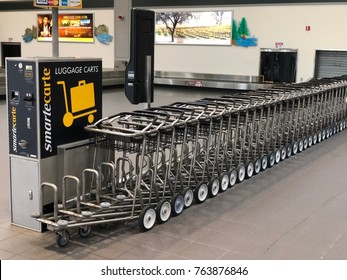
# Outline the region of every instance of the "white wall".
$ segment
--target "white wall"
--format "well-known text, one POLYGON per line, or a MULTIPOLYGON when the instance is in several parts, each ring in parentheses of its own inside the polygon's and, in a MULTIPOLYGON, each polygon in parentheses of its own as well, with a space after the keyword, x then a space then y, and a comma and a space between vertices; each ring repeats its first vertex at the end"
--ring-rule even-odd
MULTIPOLYGON (((260 48, 274 48, 277 41, 284 42, 284 47, 298 49, 298 62, 297 81, 310 79, 314 73, 315 49, 330 49, 347 50, 347 2, 346 4, 286 5, 268 5, 224 7, 213 7, 216 9, 233 10, 234 18, 239 21, 242 17, 246 18, 250 32, 258 39, 258 46, 246 48, 231 46, 212 46, 156 45, 155 52, 155 70, 246 75, 259 75, 259 68, 260 48), (311 25, 311 31, 304 31, 307 25, 311 25)), ((0 41, 8 41, 8 38, 22 42, 22 55, 26 57, 39 56, 51 56, 52 50, 50 43, 37 42, 34 40, 30 43, 24 43, 22 36, 26 28, 36 24, 36 16, 39 11, 27 11, 17 12, 0 12, 0 41)), ((60 43, 60 56, 102 57, 104 68, 114 68, 114 41, 108 46, 101 44, 96 40, 94 44, 76 43, 60 43)), ((109 28, 110 34, 114 35, 114 11, 105 9, 89 10, 83 9, 83 12, 95 12, 95 25, 106 24, 109 28)), ((193 7, 193 11, 202 11, 212 9, 193 7)), ((166 11, 158 8, 154 11, 166 11)), ((175 9, 165 9, 170 12, 175 9)))
MULTIPOLYGON (((25 43, 22 39, 22 35, 25 33, 25 29, 33 25, 37 26, 37 13, 46 13, 46 10, 38 11, 30 11, 0 12, 0 42, 8 42, 9 38, 13 38, 13 42, 21 42, 23 57, 52 56, 52 43, 46 42, 37 42, 35 39, 29 43, 25 43)), ((102 58, 104 68, 114 68, 114 40, 108 45, 101 44, 95 37, 95 43, 60 43, 59 49, 61 57, 93 57, 102 58)), ((97 26, 101 24, 108 26, 110 34, 114 36, 114 13, 113 9, 106 10, 100 9, 93 10, 83 9, 83 11, 76 11, 72 10, 66 11, 60 11, 60 13, 94 13, 94 25, 97 26)))
MULTIPOLYGON (((258 39, 258 46, 246 48, 233 46, 199 46, 171 45, 156 45, 155 70, 192 72, 249 75, 259 75, 259 68, 260 48, 275 48, 275 42, 284 42, 283 47, 298 49, 298 62, 297 81, 307 80, 313 77, 314 69, 315 49, 338 49, 347 50, 347 4, 318 4, 316 5, 282 5, 272 6, 268 5, 227 7, 217 8, 221 10, 232 10, 236 20, 240 21, 242 17, 246 18, 250 32, 258 39), (305 26, 311 26, 311 31, 305 31, 305 26)), ((212 9, 208 8, 203 9, 191 8, 190 10, 200 11, 212 9)), ((172 11, 173 9, 168 10, 159 9, 155 11, 172 11)))

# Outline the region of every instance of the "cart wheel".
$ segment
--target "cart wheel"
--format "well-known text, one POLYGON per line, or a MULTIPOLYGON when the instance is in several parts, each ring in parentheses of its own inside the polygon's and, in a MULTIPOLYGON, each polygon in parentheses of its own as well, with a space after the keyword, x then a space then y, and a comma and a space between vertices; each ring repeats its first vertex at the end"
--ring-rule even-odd
POLYGON ((237 169, 237 174, 238 174, 237 178, 237 182, 239 182, 239 183, 243 181, 245 178, 246 174, 246 170, 244 165, 240 165, 237 169))
POLYGON ((332 129, 332 135, 335 135, 337 133, 337 129, 335 124, 332 129))
POLYGON ((62 230, 58 232, 56 236, 56 241, 59 247, 66 247, 68 244, 70 240, 70 235, 68 231, 66 230, 62 230))
POLYGON ((313 137, 310 135, 308 138, 308 148, 310 148, 313 144, 313 137))
POLYGON ((185 203, 184 202, 184 198, 182 194, 176 193, 176 195, 175 193, 171 199, 172 213, 173 216, 177 216, 181 214, 183 211, 185 203))
POLYGON ((229 185, 230 187, 234 187, 235 183, 236 185, 237 179, 237 171, 234 169, 232 169, 228 171, 229 179, 229 185))
POLYGON ((81 214, 83 217, 88 218, 92 216, 94 214, 90 211, 82 211, 81 214))
POLYGON ((308 139, 306 136, 303 141, 303 150, 306 150, 308 146, 308 139))
POLYGON ((185 208, 189 208, 192 204, 193 202, 194 194, 191 188, 190 189, 189 187, 185 189, 182 194, 184 198, 184 204, 185 208))
POLYGON ((298 151, 299 153, 303 151, 304 146, 304 142, 301 138, 298 142, 298 151))
POLYGON ((343 124, 343 131, 346 127, 346 121, 344 119, 343 124))
POLYGON ((63 229, 68 227, 67 226, 69 225, 69 222, 68 221, 63 219, 59 219, 57 222, 57 225, 59 229, 63 229))
POLYGON ((330 137, 333 136, 333 127, 332 125, 329 129, 329 135, 330 137))
POLYGON ((255 175, 259 173, 260 172, 262 167, 262 163, 260 159, 258 158, 257 158, 254 163, 254 173, 255 175))
POLYGON ((220 184, 218 178, 214 176, 209 182, 208 185, 208 194, 210 198, 213 198, 217 196, 220 188, 220 184))
POLYGON ((297 154, 298 150, 298 142, 297 141, 293 143, 292 146, 292 154, 295 155, 297 154))
POLYGON ((92 114, 91 113, 88 117, 88 121, 89 123, 93 123, 94 119, 94 115, 92 114))
POLYGON ((344 128, 343 125, 343 121, 341 121, 340 124, 340 130, 341 132, 344 128))
POLYGON ((322 131, 322 136, 321 140, 324 141, 326 138, 326 131, 324 128, 322 131))
POLYGON ((80 227, 78 230, 78 232, 79 236, 84 238, 90 235, 92 227, 89 225, 85 225, 87 226, 80 227))
POLYGON ((268 164, 268 157, 265 155, 264 155, 261 160, 261 170, 263 171, 267 168, 268 164))
POLYGON ((35 218, 36 219, 41 217, 41 214, 38 212, 34 212, 32 213, 31 213, 30 217, 33 218, 35 218))
POLYGON ((268 157, 268 166, 270 167, 274 166, 275 162, 275 153, 273 152, 274 153, 270 153, 270 155, 268 157))
POLYGON ((312 145, 315 145, 317 142, 318 138, 316 133, 315 132, 312 138, 312 145))
POLYGON ((171 208, 171 203, 167 200, 163 200, 159 202, 156 208, 156 213, 157 219, 159 223, 164 223, 169 220, 171 214, 172 206, 171 208))
POLYGON ((320 130, 317 134, 317 141, 319 144, 322 140, 322 133, 320 130))
POLYGON ((63 123, 65 127, 70 127, 73 123, 74 118, 72 113, 68 112, 64 114, 63 119, 63 123))
POLYGON ((277 149, 275 153, 275 164, 278 164, 280 162, 281 158, 281 153, 280 149, 277 149))
POLYGON ((287 156, 287 152, 286 147, 282 147, 280 150, 281 157, 281 161, 285 160, 287 156))
POLYGON ((208 187, 206 183, 200 182, 196 187, 194 191, 194 196, 195 200, 197 203, 201 203, 205 201, 207 197, 208 193, 208 187))
POLYGON ((254 172, 254 166, 253 162, 249 162, 246 166, 246 174, 245 176, 247 179, 252 177, 254 172))
POLYGON ((109 202, 101 202, 100 205, 101 209, 107 209, 111 207, 111 203, 109 202))
POLYGON ((219 178, 220 187, 219 190, 221 192, 223 192, 227 190, 229 186, 229 176, 227 172, 225 172, 221 174, 219 178))
POLYGON ((139 224, 140 229, 146 231, 152 229, 155 223, 156 219, 156 213, 155 208, 149 205, 145 207, 144 207, 141 212, 139 218, 138 224, 139 224))
POLYGON ((286 157, 289 158, 292 154, 292 145, 291 144, 287 144, 286 151, 286 157))

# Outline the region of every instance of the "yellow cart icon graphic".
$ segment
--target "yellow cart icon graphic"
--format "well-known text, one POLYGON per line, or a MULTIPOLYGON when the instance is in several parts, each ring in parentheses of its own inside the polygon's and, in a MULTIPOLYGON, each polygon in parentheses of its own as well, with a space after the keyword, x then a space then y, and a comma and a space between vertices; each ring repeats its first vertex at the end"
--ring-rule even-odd
POLYGON ((87 85, 85 80, 78 81, 78 86, 70 88, 70 96, 71 112, 69 109, 69 105, 65 81, 58 81, 57 84, 62 85, 64 94, 65 105, 65 109, 66 113, 64 115, 63 119, 63 123, 65 127, 70 127, 73 123, 74 119, 81 118, 88 115, 88 122, 91 123, 94 121, 94 115, 92 115, 98 111, 95 108, 95 98, 94 83, 88 83, 87 85))

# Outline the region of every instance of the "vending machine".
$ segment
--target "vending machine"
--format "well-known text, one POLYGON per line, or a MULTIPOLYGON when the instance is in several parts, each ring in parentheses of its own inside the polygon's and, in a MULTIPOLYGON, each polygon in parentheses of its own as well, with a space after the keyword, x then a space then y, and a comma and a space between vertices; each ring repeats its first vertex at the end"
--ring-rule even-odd
MULTIPOLYGON (((6 58, 6 86, 8 114, 9 149, 11 204, 11 220, 13 224, 38 231, 42 231, 41 224, 31 217, 31 213, 39 211, 40 199, 40 186, 42 182, 49 182, 57 185, 61 184, 58 172, 59 165, 58 154, 59 147, 88 139, 89 135, 85 132, 84 127, 102 117, 102 64, 101 59, 47 58, 6 58)), ((48 193, 45 197, 44 203, 48 208, 52 202, 52 198, 48 193)), ((80 151, 76 154, 76 158, 80 157, 85 158, 80 151)))

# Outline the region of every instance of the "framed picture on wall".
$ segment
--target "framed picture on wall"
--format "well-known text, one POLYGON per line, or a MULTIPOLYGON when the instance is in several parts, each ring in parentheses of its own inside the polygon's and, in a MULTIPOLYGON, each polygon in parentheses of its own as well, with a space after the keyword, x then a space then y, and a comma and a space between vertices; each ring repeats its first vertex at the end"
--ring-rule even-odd
POLYGON ((179 44, 202 45, 232 45, 232 11, 206 11, 200 12, 180 11, 178 12, 157 12, 156 15, 156 37, 155 35, 156 44, 179 44))
MULTIPOLYGON (((94 16, 91 12, 91 14, 59 14, 58 18, 58 22, 59 42, 71 42, 94 43, 94 16)), ((38 28, 38 34, 37 39, 39 42, 43 42, 52 41, 52 14, 40 14, 37 16, 38 28)))

